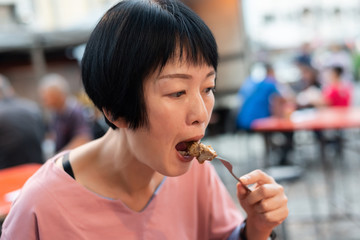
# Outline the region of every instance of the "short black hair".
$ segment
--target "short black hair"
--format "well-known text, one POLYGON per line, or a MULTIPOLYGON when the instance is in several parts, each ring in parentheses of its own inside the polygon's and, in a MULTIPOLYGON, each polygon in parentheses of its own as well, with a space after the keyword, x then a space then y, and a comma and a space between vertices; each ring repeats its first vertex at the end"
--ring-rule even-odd
MULTIPOLYGON (((218 61, 218 55, 216 42, 210 30, 202 20, 189 8, 179 1, 173 0, 124 0, 109 9, 97 24, 88 41, 81 64, 83 84, 86 92, 95 105, 101 110, 106 109, 111 115, 114 120, 123 117, 131 129, 135 129, 141 126, 147 125, 148 121, 143 89, 143 80, 157 69, 162 69, 168 61, 179 54, 180 59, 184 58, 194 65, 205 64, 213 67, 216 72, 218 61)), ((108 121, 106 122, 115 130, 115 125, 108 121)))
POLYGON ((342 66, 336 65, 334 66, 332 66, 331 69, 336 75, 336 76, 341 77, 344 71, 342 66))
POLYGON ((267 74, 273 71, 274 71, 273 65, 270 63, 266 62, 265 64, 264 62, 264 66, 266 70, 266 72, 267 74))

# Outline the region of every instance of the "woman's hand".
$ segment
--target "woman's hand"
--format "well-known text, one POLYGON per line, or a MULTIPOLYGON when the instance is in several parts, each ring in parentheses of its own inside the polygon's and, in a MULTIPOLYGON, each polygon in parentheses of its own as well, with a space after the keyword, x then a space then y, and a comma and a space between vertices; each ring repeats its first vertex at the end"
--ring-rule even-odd
POLYGON ((247 185, 254 184, 251 192, 246 191, 242 184, 238 183, 237 188, 237 193, 240 203, 247 214, 247 219, 246 234, 249 239, 267 239, 273 229, 284 221, 288 214, 287 199, 282 186, 276 183, 273 178, 260 170, 257 170, 245 175, 240 178, 243 184, 247 185))

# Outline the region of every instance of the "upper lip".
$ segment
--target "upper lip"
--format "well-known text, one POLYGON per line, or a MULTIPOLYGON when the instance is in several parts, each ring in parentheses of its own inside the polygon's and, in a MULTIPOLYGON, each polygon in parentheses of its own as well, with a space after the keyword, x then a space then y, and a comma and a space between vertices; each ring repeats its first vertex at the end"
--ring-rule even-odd
POLYGON ((201 140, 204 136, 205 135, 199 135, 185 140, 182 142, 197 142, 201 140))

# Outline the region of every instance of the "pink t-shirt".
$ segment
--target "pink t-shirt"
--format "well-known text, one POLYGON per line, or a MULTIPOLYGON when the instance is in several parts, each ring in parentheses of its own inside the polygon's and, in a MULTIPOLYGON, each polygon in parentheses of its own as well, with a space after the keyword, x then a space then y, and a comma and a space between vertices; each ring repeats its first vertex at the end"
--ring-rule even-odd
POLYGON ((337 106, 342 107, 349 106, 351 103, 351 88, 345 84, 329 84, 331 85, 327 86, 323 89, 323 95, 325 99, 325 100, 329 106, 337 106))
POLYGON ((196 161, 187 173, 178 177, 166 177, 154 194, 151 200, 142 212, 136 212, 131 210, 119 200, 108 199, 90 191, 78 183, 65 172, 54 165, 54 159, 50 159, 25 184, 19 196, 14 202, 9 214, 4 222, 1 240, 13 240, 54 239, 59 240, 82 239, 86 240, 99 239, 154 239, 158 240, 165 239, 192 239, 196 240, 207 239, 226 239, 232 236, 238 237, 239 226, 243 218, 216 173, 212 165, 208 162, 201 165, 196 161))

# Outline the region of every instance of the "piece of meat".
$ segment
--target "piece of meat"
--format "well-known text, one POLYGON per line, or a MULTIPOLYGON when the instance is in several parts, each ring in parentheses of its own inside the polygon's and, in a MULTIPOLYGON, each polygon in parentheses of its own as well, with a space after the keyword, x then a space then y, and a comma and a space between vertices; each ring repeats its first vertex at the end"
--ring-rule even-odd
POLYGON ((202 163, 206 160, 212 161, 210 160, 214 159, 217 155, 217 154, 213 148, 209 145, 205 145, 199 142, 193 142, 188 146, 187 153, 188 155, 196 157, 199 162, 202 163))

